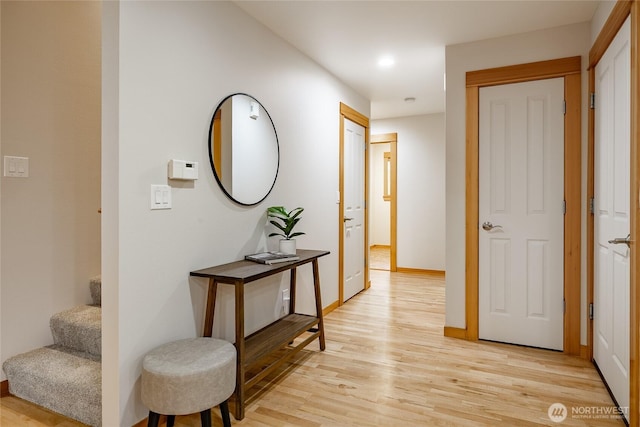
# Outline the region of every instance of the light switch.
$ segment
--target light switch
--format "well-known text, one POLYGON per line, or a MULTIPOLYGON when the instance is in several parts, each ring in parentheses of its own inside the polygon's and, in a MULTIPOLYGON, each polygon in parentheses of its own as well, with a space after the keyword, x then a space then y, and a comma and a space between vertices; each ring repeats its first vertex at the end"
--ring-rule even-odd
POLYGON ((150 200, 150 210, 163 209, 171 209, 172 205, 171 200, 171 187, 167 185, 151 185, 150 200))
POLYGON ((29 176, 29 158, 25 157, 8 156, 4 156, 4 177, 14 177, 25 178, 29 176))

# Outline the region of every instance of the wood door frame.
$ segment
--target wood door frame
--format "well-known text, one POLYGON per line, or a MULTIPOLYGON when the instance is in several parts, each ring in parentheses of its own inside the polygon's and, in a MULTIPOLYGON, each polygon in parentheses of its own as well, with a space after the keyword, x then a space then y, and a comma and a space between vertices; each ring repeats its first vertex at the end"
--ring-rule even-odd
MULTIPOLYGON (((627 18, 631 16, 631 35, 630 39, 631 59, 630 133, 630 232, 632 241, 630 259, 630 345, 629 349, 630 363, 630 393, 629 426, 640 426, 640 367, 639 363, 640 353, 640 329, 638 325, 640 318, 640 294, 638 288, 638 268, 640 264, 640 253, 635 245, 637 241, 640 212, 639 200, 640 158, 640 127, 638 121, 640 114, 640 44, 638 27, 640 15, 640 10, 637 1, 624 1, 618 0, 589 52, 589 93, 595 93, 595 68, 627 18)), ((594 174, 595 152, 595 110, 590 108, 588 118, 587 200, 589 204, 595 193, 595 178, 594 174)), ((589 210, 587 217, 587 304, 594 302, 594 214, 589 210)), ((591 318, 587 325, 588 350, 587 354, 588 360, 593 360, 593 321, 591 318)))
POLYGON ((564 136, 564 163, 565 167, 564 178, 566 213, 564 220, 564 292, 565 304, 563 353, 580 355, 580 275, 581 201, 580 197, 581 183, 581 162, 571 162, 567 159, 581 159, 581 56, 572 57, 469 72, 466 75, 466 197, 465 252, 466 258, 465 303, 466 327, 464 331, 452 331, 454 336, 472 340, 479 340, 479 273, 478 269, 479 215, 478 209, 479 203, 479 91, 481 87, 563 77, 566 106, 564 136))
MULTIPOLYGON (((364 127, 365 145, 368 149, 369 141, 369 118, 368 118, 354 109, 341 102, 340 105, 340 134, 339 139, 340 143, 339 152, 339 191, 340 195, 338 220, 339 224, 339 276, 338 280, 339 290, 338 306, 344 305, 344 197, 344 120, 347 119, 364 127)), ((365 178, 364 199, 365 203, 363 220, 364 234, 364 290, 368 289, 371 285, 369 277, 368 248, 368 224, 367 195, 369 190, 368 173, 369 167, 368 156, 368 152, 365 150, 364 161, 364 170, 365 178)))
POLYGON ((374 144, 390 143, 391 161, 390 170, 391 174, 390 179, 390 262, 390 272, 397 272, 397 133, 388 133, 382 134, 371 135, 369 145, 374 144))

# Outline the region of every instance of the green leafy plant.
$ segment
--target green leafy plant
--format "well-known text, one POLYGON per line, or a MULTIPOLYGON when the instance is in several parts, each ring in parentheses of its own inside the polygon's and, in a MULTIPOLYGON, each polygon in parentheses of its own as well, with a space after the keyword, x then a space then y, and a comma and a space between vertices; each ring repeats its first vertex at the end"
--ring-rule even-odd
POLYGON ((267 208, 267 217, 272 218, 269 222, 281 231, 269 234, 269 237, 276 236, 283 236, 287 241, 297 236, 304 235, 304 232, 293 232, 293 229, 300 220, 300 214, 305 210, 301 207, 299 207, 287 212, 285 208, 281 206, 275 206, 267 208))

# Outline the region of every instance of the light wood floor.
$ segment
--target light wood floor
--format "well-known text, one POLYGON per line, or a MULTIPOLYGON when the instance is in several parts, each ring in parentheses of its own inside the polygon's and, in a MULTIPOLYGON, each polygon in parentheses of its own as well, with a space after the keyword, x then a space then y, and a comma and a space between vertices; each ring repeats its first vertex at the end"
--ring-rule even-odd
MULTIPOLYGON (((586 361, 556 352, 485 342, 468 342, 443 336, 444 314, 444 281, 442 277, 371 270, 372 287, 326 317, 327 350, 320 353, 314 341, 287 370, 274 375, 270 385, 261 383, 252 390, 253 398, 248 404, 245 419, 239 422, 231 418, 234 426, 497 426, 531 426, 538 425, 587 426, 624 425, 620 419, 582 419, 572 416, 572 408, 610 408, 612 402, 593 366, 586 361), (556 402, 564 404, 569 410, 569 417, 561 424, 551 422, 547 414, 549 406, 556 402)), ((25 426, 75 426, 59 417, 55 420, 41 419, 33 405, 16 406, 17 398, 0 399, 1 423, 2 427, 25 426)), ((198 415, 176 418, 176 426, 200 426, 198 415)), ((213 409, 214 425, 221 426, 218 409, 213 409)))
POLYGON ((369 264, 371 269, 382 270, 390 270, 390 246, 374 246, 370 248, 369 255, 369 264))

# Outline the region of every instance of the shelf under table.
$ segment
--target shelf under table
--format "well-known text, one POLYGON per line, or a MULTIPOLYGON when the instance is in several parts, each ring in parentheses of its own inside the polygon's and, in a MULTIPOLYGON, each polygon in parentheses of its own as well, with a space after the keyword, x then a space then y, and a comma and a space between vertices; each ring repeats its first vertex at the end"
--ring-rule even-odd
POLYGON ((253 366, 260 361, 271 354, 276 350, 283 348, 293 341, 293 339, 299 336, 319 323, 318 317, 301 314, 289 314, 247 337, 245 341, 245 348, 244 365, 248 368, 253 366))

